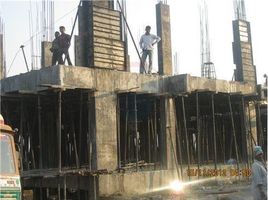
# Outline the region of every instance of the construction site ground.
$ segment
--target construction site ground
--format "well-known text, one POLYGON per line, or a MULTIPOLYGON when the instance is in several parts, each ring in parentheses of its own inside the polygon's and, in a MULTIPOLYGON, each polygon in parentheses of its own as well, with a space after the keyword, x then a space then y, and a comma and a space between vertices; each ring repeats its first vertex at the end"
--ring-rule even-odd
POLYGON ((215 182, 207 184, 202 184, 193 186, 186 188, 183 193, 177 193, 170 190, 161 191, 161 192, 150 193, 142 195, 136 195, 125 197, 127 196, 117 196, 106 198, 101 198, 101 200, 198 200, 253 200, 253 197, 251 196, 250 181, 237 181, 235 182, 231 182, 225 183, 219 182, 217 183, 215 182))

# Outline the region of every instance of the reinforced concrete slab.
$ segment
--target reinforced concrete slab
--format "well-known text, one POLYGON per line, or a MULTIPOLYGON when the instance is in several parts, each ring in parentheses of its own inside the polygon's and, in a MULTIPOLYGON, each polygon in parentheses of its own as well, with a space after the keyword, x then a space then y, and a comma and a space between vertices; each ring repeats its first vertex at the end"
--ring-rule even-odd
POLYGON ((203 90, 224 93, 239 93, 247 95, 255 94, 255 88, 254 84, 244 83, 231 81, 207 79, 207 78, 196 77, 186 74, 171 76, 150 75, 105 69, 80 67, 76 66, 69 66, 57 65, 52 67, 43 68, 39 70, 35 70, 1 80, 1 94, 10 93, 18 91, 26 91, 34 93, 47 89, 47 87, 59 87, 69 89, 79 88, 84 89, 90 89, 101 92, 127 92, 131 91, 139 93, 169 94, 174 95, 182 93, 190 93, 197 90, 203 90))

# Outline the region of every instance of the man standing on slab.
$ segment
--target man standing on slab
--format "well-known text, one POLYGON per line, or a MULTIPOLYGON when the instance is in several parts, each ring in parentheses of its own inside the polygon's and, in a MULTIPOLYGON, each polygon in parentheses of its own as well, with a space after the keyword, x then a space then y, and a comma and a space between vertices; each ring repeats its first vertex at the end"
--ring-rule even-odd
POLYGON ((140 66, 140 73, 146 73, 150 74, 152 73, 152 69, 153 51, 153 46, 161 40, 161 38, 155 35, 151 34, 150 33, 151 28, 150 26, 146 26, 145 31, 146 31, 144 35, 142 35, 139 43, 140 47, 142 50, 142 56, 140 66), (145 64, 147 56, 149 56, 149 65, 148 69, 145 69, 145 64))

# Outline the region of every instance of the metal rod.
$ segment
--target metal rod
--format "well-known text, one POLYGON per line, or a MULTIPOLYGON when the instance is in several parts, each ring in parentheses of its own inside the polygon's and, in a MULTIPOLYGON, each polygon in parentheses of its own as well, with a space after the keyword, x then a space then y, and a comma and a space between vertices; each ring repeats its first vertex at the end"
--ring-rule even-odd
POLYGON ((61 122, 62 124, 61 116, 62 106, 61 108, 62 104, 62 93, 61 89, 58 93, 58 129, 57 127, 58 135, 58 167, 60 172, 61 170, 62 165, 61 150, 61 143, 62 145, 61 138, 61 122))
POLYGON ((174 143, 172 138, 171 129, 171 114, 170 105, 168 101, 168 122, 167 126, 169 134, 170 141, 171 145, 171 149, 174 157, 176 170, 177 172, 178 179, 182 178, 180 176, 180 171, 178 167, 178 161, 177 157, 174 143))
POLYGON ((252 163, 254 161, 254 157, 253 154, 254 156, 253 147, 253 141, 255 146, 256 144, 255 139, 253 137, 252 132, 251 117, 250 106, 248 102, 247 106, 248 110, 248 116, 249 130, 250 138, 251 152, 251 159, 252 163))
POLYGON ((63 193, 64 191, 64 200, 67 200, 67 196, 66 183, 66 176, 65 174, 63 178, 64 178, 63 182, 64 181, 63 185, 64 183, 63 193))
POLYGON ((125 144, 124 149, 124 161, 126 165, 127 162, 127 154, 128 150, 127 148, 128 144, 127 146, 128 142, 128 116, 129 112, 128 105, 128 94, 126 94, 126 112, 125 123, 125 127, 124 142, 124 146, 125 144))
POLYGON ((157 116, 156 107, 157 109, 156 104, 156 99, 155 97, 154 104, 154 133, 153 131, 154 137, 154 152, 155 158, 154 162, 157 162, 157 154, 158 156, 157 151, 157 116))
MULTIPOLYGON (((120 9, 122 16, 125 22, 130 35, 136 51, 139 58, 141 62, 142 61, 141 56, 140 57, 139 51, 136 44, 133 36, 129 26, 125 17, 122 11, 122 9, 119 1, 117 0, 118 5, 120 9)), ((144 69, 144 66, 143 67, 144 69)))
POLYGON ((26 66, 28 72, 29 72, 29 68, 28 65, 25 54, 24 49, 24 45, 21 45, 20 47, 22 50, 23 55, 26 66))
POLYGON ((177 100, 173 98, 172 100, 173 102, 173 107, 175 111, 174 113, 175 123, 176 132, 178 140, 177 139, 178 143, 179 157, 180 157, 179 162, 180 160, 180 179, 183 180, 183 176, 182 175, 183 171, 182 160, 181 142, 180 134, 178 126, 177 115, 176 103, 175 100, 177 100))
POLYGON ((41 135, 42 137, 41 121, 41 103, 40 96, 39 94, 37 98, 37 102, 38 118, 38 135, 39 139, 38 137, 39 141, 39 169, 42 169, 43 167, 42 158, 43 160, 42 149, 42 140, 41 135))
POLYGON ((87 139, 87 143, 88 159, 88 166, 91 171, 92 167, 92 162, 91 158, 92 148, 91 141, 92 143, 91 130, 92 132, 91 127, 91 115, 90 117, 91 111, 91 96, 89 92, 88 94, 87 108, 88 120, 87 124, 88 126, 87 139))
MULTIPOLYGON (((82 0, 80 0, 78 6, 78 7, 75 18, 74 23, 72 27, 72 29, 70 37, 70 43, 73 35, 73 34, 76 23, 78 16, 79 12, 79 8, 82 2, 82 0)), ((64 62, 65 64, 66 58, 66 57, 65 55, 64 62)))
MULTIPOLYGON (((199 123, 199 95, 197 91, 196 94, 196 127, 197 141, 198 139, 197 143, 197 147, 198 161, 198 173, 200 170, 200 132, 199 128, 200 130, 199 123)), ((198 174, 198 180, 199 178, 199 172, 198 174)))
POLYGON ((215 117, 215 107, 214 98, 214 94, 212 94, 211 97, 212 114, 212 118, 213 132, 214 149, 214 166, 216 170, 217 168, 217 148, 216 133, 215 117))
POLYGON ((233 112, 231 102, 230 95, 228 95, 229 110, 230 112, 232 127, 232 131, 235 144, 235 149, 237 164, 237 168, 239 172, 239 161, 238 152, 237 145, 236 134, 235 129, 233 116, 233 112))
POLYGON ((79 109, 79 137, 78 135, 79 139, 78 138, 79 142, 79 145, 78 156, 80 160, 79 163, 79 167, 81 164, 80 161, 81 163, 82 153, 82 147, 81 149, 82 145, 82 109, 83 103, 82 105, 83 97, 82 91, 80 91, 79 109))
POLYGON ((264 144, 263 132, 262 127, 261 117, 260 108, 260 104, 258 103, 256 103, 257 111, 257 129, 259 134, 258 135, 260 139, 258 141, 260 146, 263 146, 264 144))
POLYGON ((135 130, 136 146, 135 152, 136 154, 136 171, 138 171, 138 163, 139 159, 138 155, 139 151, 138 150, 139 146, 138 137, 137 122, 137 106, 136 93, 134 93, 134 110, 135 126, 135 130))
MULTIPOLYGON (((188 172, 190 169, 190 157, 189 152, 190 154, 189 149, 189 143, 187 129, 186 115, 185 111, 185 107, 184 96, 181 97, 182 105, 183 119, 184 131, 186 140, 187 156, 188 172)), ((188 176, 188 177, 190 181, 190 176, 188 176)))
POLYGON ((118 94, 117 96, 117 113, 116 111, 117 117, 117 143, 118 151, 117 149, 118 155, 118 168, 121 168, 121 149, 120 140, 121 142, 120 135, 120 100, 118 94))
POLYGON ((57 186, 58 194, 58 200, 62 199, 61 198, 61 193, 60 189, 61 191, 60 181, 60 177, 58 177, 58 188, 57 186))
POLYGON ((149 163, 151 163, 151 137, 150 133, 151 135, 150 126, 150 119, 148 115, 147 124, 148 128, 147 126, 148 130, 148 151, 149 163))
MULTIPOLYGON (((247 168, 249 168, 249 159, 248 154, 247 141, 249 141, 249 138, 248 129, 246 117, 245 110, 245 105, 244 98, 245 97, 241 96, 241 109, 242 119, 243 117, 242 121, 243 127, 242 127, 244 130, 244 137, 243 136, 242 134, 242 138, 244 138, 244 140, 243 144, 242 145, 242 149, 244 149, 243 152, 244 161, 248 162, 247 163, 247 168)), ((243 141, 243 139, 241 140, 243 141)))
POLYGON ((24 141, 22 140, 24 140, 23 135, 23 112, 24 104, 22 98, 20 101, 20 131, 19 129, 21 137, 20 146, 20 152, 21 160, 20 158, 21 166, 21 170, 22 172, 24 168, 23 164, 24 156, 23 158, 24 150, 23 148, 24 144, 23 146, 24 141))

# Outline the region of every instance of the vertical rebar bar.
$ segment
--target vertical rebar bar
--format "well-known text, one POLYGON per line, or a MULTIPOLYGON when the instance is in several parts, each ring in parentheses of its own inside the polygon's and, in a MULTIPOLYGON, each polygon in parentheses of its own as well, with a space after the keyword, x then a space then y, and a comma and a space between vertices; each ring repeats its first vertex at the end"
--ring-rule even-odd
POLYGON ((64 199, 65 200, 67 200, 67 196, 66 183, 66 175, 64 175, 63 180, 64 178, 63 183, 65 185, 63 185, 64 199))
POLYGON ((197 147, 198 163, 198 179, 199 179, 200 163, 200 132, 199 127, 200 129, 199 124, 199 95, 197 91, 196 93, 196 127, 197 141, 198 139, 197 143, 197 147))
POLYGON ((217 146, 216 135, 216 131, 215 116, 215 107, 214 98, 214 94, 211 94, 211 99, 212 113, 212 117, 213 133, 214 149, 214 166, 216 170, 217 168, 217 146))
POLYGON ((43 168, 42 159, 43 159, 42 152, 42 140, 41 138, 42 134, 41 130, 42 132, 41 127, 41 104, 40 95, 38 95, 37 99, 37 103, 38 119, 38 135, 39 139, 38 137, 39 141, 39 169, 42 169, 43 168))
MULTIPOLYGON (((184 131, 186 140, 187 156, 188 172, 190 171, 190 162, 189 147, 189 143, 187 129, 186 115, 185 111, 185 107, 184 96, 182 96, 181 99, 182 103, 183 119, 184 131)), ((188 176, 188 177, 190 181, 190 176, 188 176)))
MULTIPOLYGON (((245 150, 244 148, 243 153, 244 151, 244 162, 246 159, 247 164, 247 168, 249 168, 249 163, 248 150, 248 146, 247 146, 249 139, 248 129, 246 117, 245 110, 245 105, 244 98, 245 97, 241 96, 241 107, 243 122, 242 120, 244 132, 245 141, 242 145, 242 150, 244 145, 245 150)), ((243 135, 242 136, 243 138, 243 135)))
POLYGON ((174 98, 172 99, 173 103, 173 107, 175 112, 174 111, 175 121, 175 125, 178 141, 177 139, 178 143, 178 147, 180 160, 180 179, 183 180, 183 175, 182 177, 183 172, 182 159, 181 142, 180 134, 178 126, 178 122, 176 105, 176 98, 174 98))
POLYGON ((134 93, 134 110, 135 130, 136 146, 135 150, 136 156, 136 171, 138 171, 138 163, 139 159, 138 155, 139 151, 138 153, 139 144, 138 137, 137 122, 137 106, 136 93, 134 93))
POLYGON ((230 114, 231 120, 232 129, 233 137, 235 145, 235 149, 237 164, 237 168, 239 172, 239 160, 238 153, 237 142, 235 129, 233 116, 233 112, 231 102, 230 95, 228 95, 228 101, 230 114))
POLYGON ((126 110, 125 123, 125 127, 124 142, 124 164, 128 163, 127 162, 127 155, 128 155, 130 154, 127 154, 128 148, 127 149, 128 145, 127 146, 128 142, 128 116, 129 112, 128 105, 128 94, 126 94, 126 108, 125 106, 126 110))
POLYGON ((61 122, 62 124, 61 120, 62 121, 61 117, 62 107, 61 108, 62 104, 62 93, 61 89, 58 93, 58 129, 57 127, 58 135, 58 167, 60 172, 61 170, 62 165, 61 156, 61 143, 62 145, 61 140, 61 122))
POLYGON ((80 93, 79 106, 79 140, 78 138, 79 142, 79 148, 78 152, 79 160, 80 160, 79 162, 79 166, 81 165, 82 151, 82 147, 81 149, 82 145, 82 110, 83 112, 82 108, 83 104, 82 105, 83 98, 83 94, 81 89, 80 93))
POLYGON ((120 134, 120 123, 121 125, 120 120, 120 100, 118 94, 117 96, 117 108, 116 112, 117 116, 116 118, 117 122, 117 143, 118 151, 117 149, 118 155, 118 167, 120 170, 121 166, 121 148, 120 141, 121 143, 120 134))

